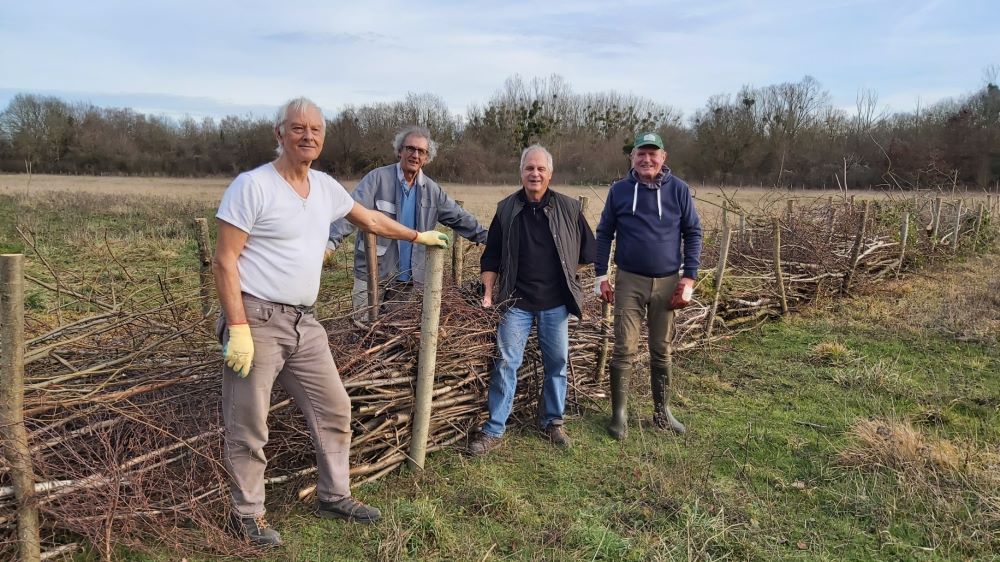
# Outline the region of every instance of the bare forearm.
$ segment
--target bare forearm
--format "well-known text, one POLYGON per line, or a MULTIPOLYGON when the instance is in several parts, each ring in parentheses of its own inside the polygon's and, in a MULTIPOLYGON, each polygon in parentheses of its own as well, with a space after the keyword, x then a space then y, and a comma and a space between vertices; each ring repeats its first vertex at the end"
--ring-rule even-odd
POLYGON ((216 257, 213 261, 212 267, 217 291, 220 303, 228 325, 243 324, 247 322, 245 311, 243 305, 239 275, 235 261, 228 263, 216 257))

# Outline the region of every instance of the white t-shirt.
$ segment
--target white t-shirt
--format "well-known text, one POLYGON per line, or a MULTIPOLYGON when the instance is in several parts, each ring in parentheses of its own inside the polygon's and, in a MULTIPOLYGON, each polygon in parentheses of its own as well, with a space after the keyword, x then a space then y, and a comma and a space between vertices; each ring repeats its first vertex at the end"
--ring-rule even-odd
POLYGON ((308 197, 302 199, 270 163, 239 175, 224 192, 216 217, 248 233, 249 237, 237 263, 242 291, 265 300, 294 305, 312 305, 317 300, 324 252, 328 240, 331 223, 347 215, 354 205, 354 201, 340 183, 325 173, 310 169, 308 175, 310 186, 308 197))

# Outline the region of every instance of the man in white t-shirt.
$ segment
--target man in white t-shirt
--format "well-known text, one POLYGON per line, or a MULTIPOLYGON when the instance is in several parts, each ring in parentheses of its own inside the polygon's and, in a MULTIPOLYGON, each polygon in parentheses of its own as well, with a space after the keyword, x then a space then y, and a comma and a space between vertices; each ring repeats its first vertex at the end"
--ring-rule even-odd
POLYGON ((371 523, 380 517, 379 510, 353 499, 349 488, 350 402, 330 351, 326 331, 313 316, 313 306, 318 294, 322 263, 331 223, 344 217, 360 229, 387 238, 447 248, 448 236, 435 231, 417 232, 356 203, 335 179, 310 167, 322 150, 326 123, 318 106, 304 97, 288 101, 278 112, 274 131, 278 143, 276 160, 238 176, 225 191, 217 215, 218 235, 213 270, 223 313, 217 326, 225 362, 223 369, 223 416, 225 427, 224 462, 230 477, 233 511, 227 525, 232 532, 259 546, 281 545, 280 535, 264 520, 264 473, 266 465, 263 449, 268 440, 267 417, 272 386, 277 381, 292 397, 305 416, 317 454, 317 516, 371 523))

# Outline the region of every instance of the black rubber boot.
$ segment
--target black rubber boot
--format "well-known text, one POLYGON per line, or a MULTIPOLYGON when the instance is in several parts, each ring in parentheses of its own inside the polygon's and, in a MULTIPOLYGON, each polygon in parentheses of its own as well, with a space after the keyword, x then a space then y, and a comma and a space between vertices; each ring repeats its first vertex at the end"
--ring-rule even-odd
POLYGON ((613 366, 609 369, 610 373, 612 411, 612 417, 607 428, 609 434, 615 439, 620 440, 626 436, 628 428, 627 425, 627 391, 628 373, 626 369, 621 369, 613 366))
POLYGON ((684 425, 674 418, 670 409, 668 399, 670 379, 669 372, 669 366, 658 368, 650 368, 650 374, 651 390, 654 406, 653 425, 659 429, 672 431, 679 434, 687 433, 684 425))

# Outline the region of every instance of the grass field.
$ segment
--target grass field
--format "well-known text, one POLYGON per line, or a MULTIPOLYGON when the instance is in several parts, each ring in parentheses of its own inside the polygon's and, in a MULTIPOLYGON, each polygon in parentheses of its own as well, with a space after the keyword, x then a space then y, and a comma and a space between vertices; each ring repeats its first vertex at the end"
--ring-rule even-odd
MULTIPOLYGON (((23 174, 0 174, 0 194, 50 197, 64 192, 83 193, 120 197, 141 196, 209 205, 216 204, 232 178, 199 178, 191 179, 38 175, 29 177, 23 174)), ((708 217, 713 217, 727 198, 750 209, 763 205, 774 205, 789 198, 804 202, 809 202, 831 196, 842 197, 842 192, 817 190, 790 192, 756 188, 723 187, 693 184, 699 212, 708 217)), ((491 220, 497 202, 517 189, 514 185, 487 185, 457 184, 444 182, 443 186, 452 198, 465 202, 466 208, 484 222, 491 220)), ((573 197, 585 196, 591 199, 588 215, 592 227, 596 227, 608 185, 580 186, 554 183, 552 188, 573 197)), ((876 198, 884 195, 872 192, 856 192, 859 197, 876 198)), ((350 190, 357 184, 357 180, 342 180, 342 184, 350 190)))
MULTIPOLYGON (((455 449, 430 455, 425 473, 397 473, 355 491, 358 496, 383 508, 384 521, 369 528, 315 519, 281 487, 269 492, 269 508, 288 545, 266 560, 989 560, 1000 552, 1000 272, 1000 257, 993 254, 945 265, 880 287, 871 294, 819 303, 812 309, 711 348, 678 356, 676 414, 691 430, 683 439, 649 429, 648 382, 633 380, 629 439, 621 444, 604 435, 609 405, 596 402, 567 422, 575 447, 565 452, 555 450, 527 426, 514 427, 502 449, 484 459, 466 459, 455 449)), ((210 215, 228 180, 102 179, 50 177, 0 176, 0 245, 4 251, 28 251, 28 271, 40 275, 47 270, 13 228, 19 224, 67 282, 101 284, 121 275, 115 261, 169 278, 197 267, 190 218, 210 215)), ((484 222, 508 187, 449 186, 484 222)), ((171 551, 168 545, 150 545, 155 554, 118 553, 129 560, 196 560, 200 556, 171 551)), ((52 307, 51 293, 28 286, 28 305, 36 312, 52 307)), ((602 188, 557 188, 574 195, 603 196, 602 188)), ((760 200, 779 199, 775 193, 745 190, 737 196, 760 200)), ((701 200, 722 199, 721 192, 698 187, 701 200)), ((94 553, 81 553, 78 560, 97 559, 94 553)), ((599 204, 590 213, 595 225, 599 204)))

